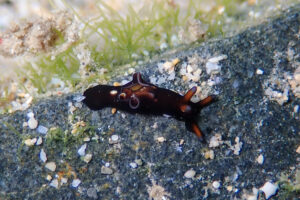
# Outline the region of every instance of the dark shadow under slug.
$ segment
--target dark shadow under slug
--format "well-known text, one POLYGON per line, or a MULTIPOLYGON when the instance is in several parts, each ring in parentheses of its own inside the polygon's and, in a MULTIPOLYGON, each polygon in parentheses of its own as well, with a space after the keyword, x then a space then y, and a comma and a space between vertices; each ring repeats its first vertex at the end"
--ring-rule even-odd
POLYGON ((191 101, 192 96, 196 93, 197 89, 194 85, 184 96, 170 90, 158 87, 150 83, 145 82, 142 78, 140 73, 134 73, 132 81, 122 86, 99 85, 88 89, 83 94, 85 98, 83 103, 93 110, 99 110, 105 107, 110 107, 129 112, 130 113, 135 113, 155 115, 168 115, 185 122, 186 128, 190 131, 195 133, 201 141, 204 141, 204 136, 197 124, 196 121, 198 114, 202 108, 209 105, 216 99, 214 96, 210 96, 200 101, 195 103, 191 101))

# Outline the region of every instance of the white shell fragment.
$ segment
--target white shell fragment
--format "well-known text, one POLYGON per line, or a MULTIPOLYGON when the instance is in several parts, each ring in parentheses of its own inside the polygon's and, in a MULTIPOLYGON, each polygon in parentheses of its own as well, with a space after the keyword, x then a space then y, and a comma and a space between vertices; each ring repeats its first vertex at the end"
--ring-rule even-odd
POLYGON ((115 144, 119 142, 120 138, 119 136, 114 134, 115 135, 112 135, 109 139, 109 144, 115 144))
POLYGON ((233 147, 230 148, 233 150, 234 155, 239 155, 243 145, 243 142, 240 142, 240 138, 238 137, 235 138, 236 145, 235 143, 233 147))
POLYGON ((26 139, 24 142, 25 145, 28 146, 32 146, 36 143, 37 139, 38 138, 33 138, 31 139, 26 139))
POLYGON ((81 95, 77 95, 79 96, 76 96, 72 99, 77 102, 82 102, 85 98, 85 96, 81 95))
POLYGON ((38 123, 36 119, 34 118, 30 118, 27 123, 28 123, 28 127, 31 129, 35 129, 37 127, 38 123))
POLYGON ((42 137, 38 137, 37 142, 34 144, 37 145, 37 146, 42 144, 43 140, 42 141, 42 137))
POLYGON ((185 178, 193 178, 194 177, 196 173, 195 170, 191 169, 187 171, 186 171, 184 175, 185 178))
POLYGON ((72 187, 76 188, 77 187, 78 187, 81 182, 79 179, 75 179, 72 181, 72 185, 71 183, 72 187))
POLYGON ((87 146, 86 142, 85 144, 81 146, 78 150, 79 151, 77 151, 80 156, 84 156, 85 155, 85 151, 87 146))
POLYGON ((215 157, 214 152, 213 150, 209 150, 205 152, 204 155, 205 159, 214 159, 214 155, 215 157))
POLYGON ((29 112, 27 115, 29 119, 27 122, 28 126, 30 129, 34 129, 37 128, 38 124, 37 120, 34 118, 34 113, 33 112, 29 112))
POLYGON ((51 181, 52 180, 52 176, 51 175, 47 175, 46 180, 51 181))
POLYGON ((220 186, 220 182, 218 181, 214 181, 212 184, 213 188, 218 189, 220 186))
POLYGON ((216 73, 220 72, 221 68, 221 66, 216 63, 207 62, 206 65, 206 70, 207 74, 211 74, 212 72, 216 73))
POLYGON ((138 167, 137 163, 133 162, 132 162, 128 165, 130 165, 130 167, 134 169, 138 167))
POLYGON ((85 163, 89 163, 90 162, 92 158, 92 154, 86 154, 83 159, 83 160, 85 163))
POLYGON ((265 72, 264 71, 258 68, 256 71, 256 74, 261 75, 265 72))
POLYGON ((259 189, 264 192, 266 200, 267 198, 268 200, 271 196, 275 195, 278 189, 278 185, 274 184, 270 182, 267 182, 259 189))
POLYGON ((296 153, 300 154, 300 144, 296 150, 296 153))
POLYGON ((55 179, 51 181, 49 185, 55 188, 58 188, 58 179, 55 179))
POLYGON ((54 172, 56 170, 56 166, 55 162, 48 162, 47 164, 46 162, 45 168, 49 169, 49 170, 54 172))
POLYGON ((113 170, 111 168, 104 166, 102 166, 101 169, 101 174, 104 174, 109 175, 113 173, 113 170))
POLYGON ((227 59, 227 55, 223 55, 225 54, 218 56, 210 58, 209 60, 208 58, 208 62, 217 63, 222 60, 225 59, 227 59))
POLYGON ((218 65, 218 62, 224 59, 227 59, 227 55, 221 55, 219 56, 210 58, 206 64, 206 70, 207 74, 213 74, 211 73, 215 74, 219 73, 221 71, 221 67, 222 66, 218 65))
POLYGON ((68 178, 62 177, 61 180, 61 185, 66 184, 68 182, 68 178))
POLYGON ((263 164, 264 160, 264 156, 263 155, 259 155, 256 160, 259 164, 263 164))
POLYGON ((40 160, 45 163, 47 161, 47 157, 45 151, 42 149, 41 148, 40 155, 40 160))
POLYGON ((222 144, 223 144, 222 138, 221 134, 216 134, 215 136, 211 137, 209 144, 210 149, 211 148, 214 148, 220 146, 222 144))
POLYGON ((33 118, 34 117, 34 113, 33 112, 29 112, 28 114, 27 112, 27 117, 29 118, 33 118))
POLYGON ((157 140, 157 142, 162 143, 166 141, 167 140, 163 137, 159 137, 155 140, 157 140))

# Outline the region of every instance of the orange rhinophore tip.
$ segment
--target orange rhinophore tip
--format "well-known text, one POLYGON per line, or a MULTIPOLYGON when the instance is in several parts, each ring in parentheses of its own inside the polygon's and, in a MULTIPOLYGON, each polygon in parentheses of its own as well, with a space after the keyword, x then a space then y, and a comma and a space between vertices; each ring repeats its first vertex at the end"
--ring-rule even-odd
POLYGON ((183 98, 184 100, 184 102, 189 102, 192 97, 196 92, 197 91, 197 87, 195 86, 193 87, 185 94, 183 98))
POLYGON ((197 124, 193 123, 191 125, 192 132, 193 131, 201 141, 204 141, 204 137, 202 133, 197 124))
POLYGON ((203 108, 204 107, 208 105, 217 99, 216 98, 215 96, 209 96, 207 97, 206 98, 202 100, 197 103, 199 107, 203 108))

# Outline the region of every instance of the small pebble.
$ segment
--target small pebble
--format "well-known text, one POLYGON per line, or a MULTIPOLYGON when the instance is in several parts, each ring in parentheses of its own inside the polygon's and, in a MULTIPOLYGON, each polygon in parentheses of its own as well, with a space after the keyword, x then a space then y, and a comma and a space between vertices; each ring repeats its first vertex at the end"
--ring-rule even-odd
POLYGON ((85 144, 81 146, 78 150, 79 151, 77 151, 80 156, 84 156, 85 155, 85 151, 87 146, 86 142, 85 144))
POLYGON ((74 103, 74 106, 77 108, 82 108, 82 103, 76 103, 78 102, 74 103))
POLYGON ((208 62, 217 63, 222 60, 225 59, 227 59, 228 56, 223 54, 224 55, 218 55, 220 56, 213 57, 209 59, 208 58, 208 62))
POLYGON ((233 186, 230 185, 226 187, 227 191, 231 192, 233 190, 233 186))
POLYGON ((118 82, 115 82, 114 81, 113 86, 120 86, 122 85, 118 82))
POLYGON ((240 138, 238 137, 236 137, 235 140, 236 144, 234 145, 232 149, 234 154, 235 155, 239 155, 242 148, 243 144, 244 143, 240 142, 240 138))
POLYGON ((221 66, 216 63, 208 62, 206 64, 206 70, 207 74, 210 74, 215 73, 215 74, 220 72, 221 70, 221 66))
POLYGON ((119 142, 119 136, 117 135, 112 135, 109 139, 109 144, 115 144, 119 142))
POLYGON ((220 182, 218 181, 214 181, 212 184, 213 188, 218 189, 220 186, 220 182))
POLYGON ((296 153, 300 154, 300 144, 296 150, 296 153))
POLYGON ((45 168, 49 169, 49 170, 54 172, 56 170, 56 166, 55 162, 48 162, 47 164, 46 162, 45 168))
POLYGON ((209 61, 206 64, 206 70, 207 74, 215 74, 220 72, 221 70, 221 66, 217 64, 219 63, 218 62, 224 59, 227 59, 227 55, 222 55, 214 57, 213 57, 207 60, 209 61))
POLYGON ((141 159, 136 159, 135 162, 136 163, 140 166, 144 163, 143 162, 141 159))
POLYGON ((99 138, 98 134, 97 136, 96 134, 93 138, 92 136, 92 140, 97 141, 99 138))
POLYGON ((275 195, 278 189, 278 186, 270 182, 266 182, 259 190, 263 191, 265 195, 265 198, 268 199, 272 196, 275 195))
POLYGON ((300 84, 300 67, 298 64, 298 68, 294 71, 294 78, 298 85, 300 84))
POLYGON ((71 183, 72 187, 76 188, 77 187, 78 187, 81 182, 79 179, 75 179, 72 181, 72 185, 71 183))
POLYGON ((138 167, 137 163, 133 162, 132 162, 128 165, 130 165, 130 167, 134 169, 138 167))
POLYGON ((112 108, 111 111, 112 114, 114 114, 118 111, 117 110, 116 108, 112 108))
POLYGON ((42 144, 42 137, 38 137, 37 142, 35 143, 37 146, 42 144))
POLYGON ((89 163, 90 162, 92 158, 92 154, 86 154, 83 159, 84 162, 89 163))
POLYGON ((34 129, 37 128, 38 124, 37 120, 33 117, 31 119, 30 117, 28 121, 27 122, 28 126, 30 129, 34 129))
POLYGON ((153 130, 154 129, 158 128, 157 122, 155 122, 152 126, 153 130))
POLYGON ((185 139, 181 139, 179 143, 179 145, 183 145, 185 141, 183 140, 185 139))
POLYGON ((72 99, 77 102, 82 102, 85 98, 85 96, 81 95, 77 95, 79 96, 76 96, 72 99))
POLYGON ((256 160, 259 164, 263 164, 264 160, 264 156, 263 155, 259 155, 256 160))
POLYGON ((45 163, 47 161, 47 157, 45 152, 42 148, 40 152, 40 157, 41 161, 45 163))
POLYGON ((205 159, 212 159, 210 160, 214 159, 214 151, 212 150, 208 150, 210 151, 206 151, 204 154, 205 159))
POLYGON ((41 134, 45 134, 43 135, 47 134, 48 130, 48 128, 44 126, 40 125, 37 127, 37 132, 41 134))
POLYGON ((265 72, 264 71, 258 68, 256 71, 256 74, 261 75, 265 72))
POLYGON ((59 180, 55 179, 51 181, 49 185, 53 187, 58 188, 58 181, 59 180))
POLYGON ((211 137, 209 144, 210 149, 211 147, 213 148, 217 147, 223 143, 221 134, 216 134, 215 136, 211 137))
POLYGON ((156 140, 160 143, 162 143, 166 141, 167 140, 163 137, 158 137, 156 140))
POLYGON ((298 113, 299 111, 299 105, 295 105, 297 106, 294 106, 294 113, 298 113))
POLYGON ((29 118, 33 118, 34 117, 34 113, 33 112, 29 112, 28 114, 27 112, 27 117, 29 118))
POLYGON ((51 175, 47 175, 46 180, 51 181, 52 180, 52 176, 51 175))
POLYGON ((98 198, 97 194, 97 190, 94 188, 89 188, 87 191, 87 196, 91 198, 96 199, 98 198))
POLYGON ((26 139, 24 142, 25 145, 28 146, 32 146, 36 143, 37 139, 38 138, 33 138, 31 139, 26 139))
POLYGON ((28 126, 28 123, 27 122, 23 122, 22 126, 24 127, 24 128, 28 126))
POLYGON ((103 166, 101 168, 101 174, 111 175, 113 172, 113 170, 107 167, 103 166))
POLYGON ((64 184, 66 184, 68 182, 68 178, 62 177, 61 180, 61 185, 64 184))
POLYGON ((129 74, 133 74, 135 71, 135 69, 133 68, 129 68, 128 71, 129 74))
POLYGON ((191 169, 187 171, 186 171, 184 175, 185 178, 193 178, 195 176, 196 172, 192 169, 191 169))

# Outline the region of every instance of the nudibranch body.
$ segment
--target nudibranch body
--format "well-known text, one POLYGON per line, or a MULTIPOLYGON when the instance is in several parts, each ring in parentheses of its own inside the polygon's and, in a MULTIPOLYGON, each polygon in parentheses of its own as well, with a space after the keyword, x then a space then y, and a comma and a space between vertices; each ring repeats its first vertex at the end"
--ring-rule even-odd
POLYGON ((99 110, 105 107, 111 107, 132 113, 148 114, 155 115, 168 115, 185 122, 187 129, 195 133, 199 139, 204 140, 203 135, 196 122, 197 116, 201 109, 202 108, 210 104, 215 99, 212 95, 200 101, 195 103, 191 101, 192 96, 197 92, 197 88, 193 87, 183 96, 173 91, 158 87, 143 80, 140 73, 134 73, 132 81, 122 86, 99 85, 88 89, 83 94, 85 98, 83 101, 91 110, 99 110))

